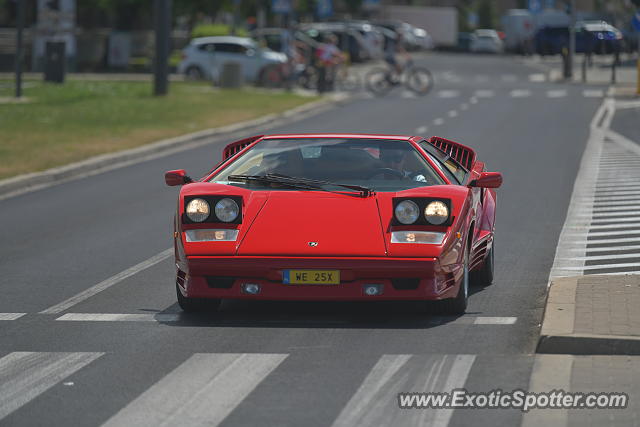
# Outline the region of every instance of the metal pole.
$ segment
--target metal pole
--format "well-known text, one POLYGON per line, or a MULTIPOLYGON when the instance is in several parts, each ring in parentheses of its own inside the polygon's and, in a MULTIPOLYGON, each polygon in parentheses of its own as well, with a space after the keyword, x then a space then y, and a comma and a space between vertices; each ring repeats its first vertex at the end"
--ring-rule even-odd
POLYGON ((570 0, 570 7, 571 9, 569 35, 570 35, 569 44, 568 67, 568 77, 572 78, 573 74, 573 70, 574 58, 576 46, 576 36, 575 32, 576 18, 576 13, 575 0, 570 0))
POLYGON ((166 95, 168 92, 168 63, 171 25, 171 0, 155 0, 155 50, 154 73, 154 96, 166 95))
POLYGON ((20 98, 22 95, 22 74, 23 52, 23 43, 24 11, 24 6, 25 0, 16 0, 17 13, 16 14, 16 28, 17 26, 16 45, 15 70, 15 83, 16 81, 15 94, 16 98, 20 98))

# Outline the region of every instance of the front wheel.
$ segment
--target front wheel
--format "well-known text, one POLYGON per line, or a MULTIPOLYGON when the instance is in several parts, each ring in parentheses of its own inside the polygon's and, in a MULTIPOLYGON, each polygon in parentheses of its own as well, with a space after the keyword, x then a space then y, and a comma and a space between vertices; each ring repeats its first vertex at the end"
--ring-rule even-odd
POLYGON ((432 75, 430 71, 425 68, 418 67, 414 67, 407 72, 406 83, 407 88, 419 95, 425 95, 433 88, 434 84, 434 80, 432 75))
POLYGON ((450 315, 463 315, 466 310, 468 302, 469 286, 469 251, 468 248, 465 252, 464 258, 463 275, 457 295, 453 298, 438 301, 440 310, 443 314, 450 315))
POLYGON ((391 79, 390 73, 387 69, 383 68, 373 68, 365 77, 365 87, 371 92, 377 96, 382 96, 386 94, 391 90, 394 85, 391 79))
POLYGON ((207 312, 205 311, 213 312, 217 310, 221 302, 221 299, 195 298, 185 297, 182 293, 178 285, 176 283, 176 288, 177 300, 180 307, 183 311, 187 313, 198 312, 207 312))
POLYGON ((484 263, 481 269, 472 273, 471 274, 471 284, 474 286, 488 286, 493 283, 494 273, 494 249, 495 243, 493 243, 491 248, 484 261, 484 263))

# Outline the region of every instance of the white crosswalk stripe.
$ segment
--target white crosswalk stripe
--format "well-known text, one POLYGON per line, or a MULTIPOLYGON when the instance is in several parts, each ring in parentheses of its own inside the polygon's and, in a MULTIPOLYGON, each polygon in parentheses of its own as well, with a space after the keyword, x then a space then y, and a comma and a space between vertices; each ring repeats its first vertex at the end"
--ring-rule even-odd
POLYGON ((495 92, 494 90, 482 89, 481 90, 477 90, 474 92, 474 96, 478 98, 488 98, 493 97, 495 96, 495 92))
POLYGON ((559 98, 566 97, 567 95, 567 90, 563 89, 558 89, 554 90, 548 90, 545 95, 549 98, 559 98))
POLYGON ((517 89, 510 91, 509 95, 513 98, 522 98, 531 96, 531 91, 527 89, 517 89))
POLYGON ((274 370, 287 358, 288 354, 206 354, 200 353, 194 355, 150 388, 107 421, 103 426, 114 427, 174 425, 186 426, 217 426, 274 370))
POLYGON ((398 405, 398 392, 449 392, 454 389, 463 387, 465 383, 475 359, 475 355, 434 355, 422 356, 400 355, 384 355, 378 361, 333 423, 333 427, 372 426, 394 426, 405 425, 443 427, 447 426, 453 413, 451 409, 413 410, 400 409, 398 405))
POLYGON ((546 81, 546 75, 542 73, 537 73, 533 74, 530 74, 528 77, 530 82, 542 82, 546 81))
POLYGON ((55 352, 13 352, 0 359, 0 420, 32 400, 77 371, 86 366, 104 354, 92 352, 61 353, 55 352))
POLYGON ((439 90, 437 93, 437 97, 440 98, 446 99, 453 98, 460 96, 460 91, 456 90, 439 90))
POLYGON ((583 90, 583 96, 589 98, 600 98, 604 97, 604 91, 602 90, 593 90, 585 89, 587 90, 583 90))

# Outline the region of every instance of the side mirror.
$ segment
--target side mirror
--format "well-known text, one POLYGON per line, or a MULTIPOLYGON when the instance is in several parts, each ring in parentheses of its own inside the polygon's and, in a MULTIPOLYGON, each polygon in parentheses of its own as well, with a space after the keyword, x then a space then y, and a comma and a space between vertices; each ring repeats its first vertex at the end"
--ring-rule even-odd
POLYGON ((176 186, 186 184, 194 181, 188 176, 186 174, 184 170, 180 169, 181 170, 172 170, 165 173, 165 183, 169 186, 176 186))
POLYGON ((501 186, 502 182, 502 177, 501 173, 497 172, 482 172, 479 178, 472 180, 468 185, 472 187, 491 188, 497 188, 501 186))

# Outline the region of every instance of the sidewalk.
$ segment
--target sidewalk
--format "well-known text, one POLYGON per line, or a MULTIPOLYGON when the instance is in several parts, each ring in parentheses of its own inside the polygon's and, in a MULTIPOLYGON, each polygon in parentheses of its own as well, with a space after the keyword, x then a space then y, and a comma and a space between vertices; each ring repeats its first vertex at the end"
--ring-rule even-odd
POLYGON ((640 355, 640 275, 596 275, 562 278, 556 279, 551 283, 538 348, 538 353, 581 354, 640 355))
POLYGON ((612 83, 613 72, 612 68, 613 60, 613 55, 594 55, 592 61, 592 65, 584 68, 586 80, 583 80, 584 55, 577 53, 574 59, 573 74, 573 78, 569 80, 564 79, 563 74, 563 64, 560 56, 546 57, 535 56, 524 59, 524 63, 545 69, 549 75, 549 80, 561 83, 569 83, 603 85, 614 85, 614 94, 618 96, 631 97, 636 96, 636 89, 638 76, 636 56, 624 54, 620 57, 621 64, 615 67, 615 83, 612 83))

